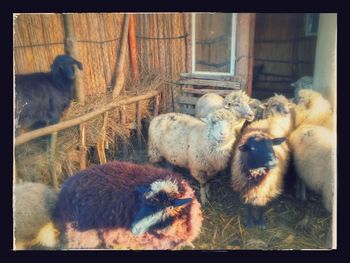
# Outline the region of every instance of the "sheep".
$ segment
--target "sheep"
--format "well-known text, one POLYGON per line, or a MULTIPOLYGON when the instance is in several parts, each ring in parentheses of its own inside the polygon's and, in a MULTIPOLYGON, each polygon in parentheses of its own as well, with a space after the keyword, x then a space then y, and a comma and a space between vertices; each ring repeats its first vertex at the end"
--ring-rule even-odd
POLYGON ((270 201, 278 196, 282 190, 283 179, 288 167, 290 155, 288 145, 285 143, 286 137, 279 137, 280 131, 275 132, 271 127, 268 119, 253 122, 245 128, 240 137, 236 142, 233 148, 233 155, 231 165, 231 181, 233 190, 239 192, 243 203, 248 204, 248 218, 246 226, 251 228, 255 223, 262 228, 265 225, 263 216, 264 212, 264 206, 270 201), (253 222, 253 207, 258 207, 259 215, 257 222, 253 222))
POLYGON ((65 181, 59 194, 54 216, 54 221, 63 235, 61 236, 62 240, 66 240, 66 247, 70 249, 83 248, 143 249, 171 249, 190 244, 199 234, 203 218, 200 205, 195 196, 194 192, 190 186, 180 175, 161 168, 157 168, 147 164, 136 164, 128 162, 114 161, 109 163, 94 166, 79 172, 65 181))
POLYGON ((257 120, 262 119, 263 108, 263 102, 260 100, 253 98, 251 98, 249 103, 249 107, 250 107, 254 114, 254 120, 257 120))
POLYGON ((302 125, 290 135, 289 141, 292 152, 296 173, 309 188, 318 193, 322 194, 325 208, 331 213, 334 196, 333 187, 334 189, 334 173, 335 147, 335 135, 333 131, 325 127, 314 125, 302 125))
MULTIPOLYGON (((336 157, 335 142, 335 133, 330 129, 316 125, 302 125, 290 135, 289 141, 294 161, 295 170, 299 179, 304 184, 299 185, 300 189, 297 189, 297 197, 300 198, 305 199, 305 192, 304 183, 310 189, 315 192, 322 195, 324 206, 329 213, 333 214, 333 210, 335 199, 335 173, 334 166, 336 157)), ((332 247, 332 226, 326 236, 326 247, 332 247)))
POLYGON ((40 183, 25 182, 23 183, 14 185, 14 224, 15 244, 15 248, 19 250, 26 249, 38 244, 50 248, 54 248, 57 244, 56 240, 58 235, 58 231, 52 222, 52 213, 56 204, 57 198, 57 193, 52 188, 40 183))
POLYGON ((15 76, 16 110, 16 135, 21 130, 31 130, 44 127, 58 122, 63 112, 68 106, 74 95, 74 80, 75 78, 73 65, 76 65, 82 71, 82 63, 67 55, 60 55, 55 58, 51 67, 51 71, 46 73, 40 72, 15 76))
POLYGON ((206 204, 209 191, 207 181, 220 171, 224 170, 228 165, 232 145, 236 139, 234 127, 236 120, 235 116, 231 111, 224 109, 219 109, 211 113, 205 118, 199 119, 185 114, 177 113, 168 113, 157 116, 150 123, 148 134, 148 158, 151 163, 155 163, 160 162, 163 158, 170 163, 180 167, 189 169, 191 174, 200 184, 200 196, 202 205, 206 204))
POLYGON ((296 97, 299 91, 299 90, 304 89, 313 89, 313 77, 311 76, 303 76, 295 82, 290 84, 290 86, 294 87, 294 97, 296 97))
POLYGON ((235 129, 237 134, 238 134, 245 120, 252 121, 254 120, 254 113, 251 109, 249 105, 250 101, 250 97, 246 93, 242 91, 234 91, 227 95, 226 95, 224 99, 220 96, 214 93, 208 93, 204 95, 196 102, 195 109, 195 116, 198 118, 204 118, 211 112, 217 109, 224 108, 229 110, 233 112, 237 117, 237 121, 235 129))
POLYGON ((294 108, 295 119, 294 122, 294 127, 296 128, 302 124, 311 124, 324 126, 328 128, 333 129, 333 114, 331 106, 328 100, 327 100, 318 92, 313 90, 305 89, 301 89, 298 93, 298 95, 294 98, 296 105, 294 108))

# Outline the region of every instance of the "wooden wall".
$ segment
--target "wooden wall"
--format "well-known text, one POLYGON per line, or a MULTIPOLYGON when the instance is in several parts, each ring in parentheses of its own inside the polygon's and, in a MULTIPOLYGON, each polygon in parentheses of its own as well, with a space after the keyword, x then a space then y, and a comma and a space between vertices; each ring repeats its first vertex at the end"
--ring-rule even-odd
POLYGON ((254 65, 264 64, 263 71, 253 89, 253 94, 265 97, 277 92, 290 96, 292 93, 292 89, 290 83, 305 75, 313 75, 314 62, 315 58, 316 36, 305 36, 305 14, 301 13, 281 14, 264 14, 258 13, 256 16, 255 33, 254 48, 254 65))

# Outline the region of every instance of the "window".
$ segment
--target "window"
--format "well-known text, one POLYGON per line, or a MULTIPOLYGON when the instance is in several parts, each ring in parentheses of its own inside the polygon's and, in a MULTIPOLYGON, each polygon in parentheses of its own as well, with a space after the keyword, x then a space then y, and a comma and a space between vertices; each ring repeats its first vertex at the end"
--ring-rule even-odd
POLYGON ((317 13, 310 13, 306 14, 306 22, 305 35, 308 36, 315 36, 317 35, 319 19, 319 14, 317 13))
POLYGON ((235 71, 235 54, 236 32, 236 14, 228 13, 199 13, 197 14, 192 14, 192 32, 194 37, 192 39, 192 65, 193 73, 223 75, 229 75, 233 76, 235 71))

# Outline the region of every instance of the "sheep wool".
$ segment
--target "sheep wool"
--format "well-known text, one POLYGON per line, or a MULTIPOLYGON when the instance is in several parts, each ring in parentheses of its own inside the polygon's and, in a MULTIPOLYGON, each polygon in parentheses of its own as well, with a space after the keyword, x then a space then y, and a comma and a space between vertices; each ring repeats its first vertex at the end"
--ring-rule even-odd
POLYGON ((57 198, 57 193, 51 188, 43 184, 37 183, 26 182, 14 185, 14 229, 16 249, 26 249, 38 244, 46 247, 53 248, 57 244, 56 239, 58 235, 58 232, 52 222, 52 213, 56 204, 57 198))
MULTIPOLYGON (((127 162, 114 161, 103 165, 98 165, 79 172, 65 181, 60 192, 55 212, 54 219, 60 230, 65 233, 65 238, 67 242, 67 248, 102 248, 125 249, 172 249, 190 244, 199 235, 202 222, 202 216, 201 207, 197 200, 191 187, 180 175, 166 170, 148 165, 135 164, 127 162), (144 197, 151 202, 157 199, 154 194, 160 191, 176 198, 191 198, 191 202, 183 208, 171 210, 174 217, 167 226, 161 227, 145 232, 138 232, 137 224, 133 226, 133 220, 140 208, 139 190, 143 193, 144 197), (147 186, 149 190, 144 193, 142 189, 147 186)), ((147 221, 141 221, 140 225, 150 223, 147 221)))
POLYGON ((335 154, 335 135, 333 131, 325 127, 314 125, 302 125, 292 133, 289 139, 290 145, 292 150, 294 163, 297 174, 306 185, 312 190, 322 195, 325 207, 330 213, 332 210, 334 199, 334 180, 335 176, 334 172, 335 154))

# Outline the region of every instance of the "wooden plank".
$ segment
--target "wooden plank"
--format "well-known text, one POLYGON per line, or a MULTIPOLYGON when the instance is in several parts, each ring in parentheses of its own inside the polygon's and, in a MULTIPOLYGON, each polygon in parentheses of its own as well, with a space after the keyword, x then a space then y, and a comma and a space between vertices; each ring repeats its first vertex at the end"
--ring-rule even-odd
POLYGON ((136 124, 137 138, 139 149, 143 148, 142 147, 141 132, 141 126, 142 126, 141 122, 142 108, 141 109, 142 105, 142 101, 138 101, 136 104, 136 124))
POLYGON ((87 158, 87 154, 86 137, 86 124, 82 123, 84 124, 80 124, 79 131, 80 129, 80 146, 79 144, 80 152, 80 170, 82 170, 86 168, 87 166, 86 162, 87 158))
POLYGON ((156 116, 158 115, 159 111, 159 95, 158 95, 154 97, 154 106, 153 115, 156 116))
POLYGON ((184 93, 200 94, 203 95, 207 93, 215 93, 219 95, 224 96, 233 92, 232 90, 228 90, 210 89, 201 89, 187 88, 183 88, 180 90, 184 93))
POLYGON ((230 81, 209 80, 200 79, 184 79, 179 81, 180 84, 185 85, 204 86, 218 87, 225 88, 236 89, 240 89, 240 82, 230 81))
MULTIPOLYGON (((126 106, 121 106, 120 109, 120 115, 121 123, 124 127, 126 124, 126 115, 125 110, 126 112, 126 106)), ((127 159, 128 155, 128 151, 127 142, 123 137, 122 140, 122 150, 123 158, 126 159, 127 159)))
POLYGON ((194 116, 195 114, 195 109, 193 108, 186 108, 182 107, 180 110, 180 112, 194 116))
POLYGON ((103 114, 103 125, 100 130, 96 145, 99 159, 100 164, 103 164, 107 162, 105 151, 106 136, 106 132, 108 116, 108 111, 103 114))
POLYGON ((176 102, 180 104, 186 104, 195 105, 199 98, 195 97, 183 96, 179 96, 176 98, 176 102))
POLYGON ((213 75, 207 74, 189 73, 180 73, 181 78, 186 79, 193 79, 191 78, 198 79, 212 80, 227 81, 240 81, 240 78, 235 76, 213 75))
POLYGON ((58 132, 55 132, 51 134, 50 138, 49 163, 50 171, 52 178, 53 186, 56 192, 58 192, 59 191, 57 174, 56 171, 56 164, 55 166, 56 160, 56 152, 57 140, 58 132))

